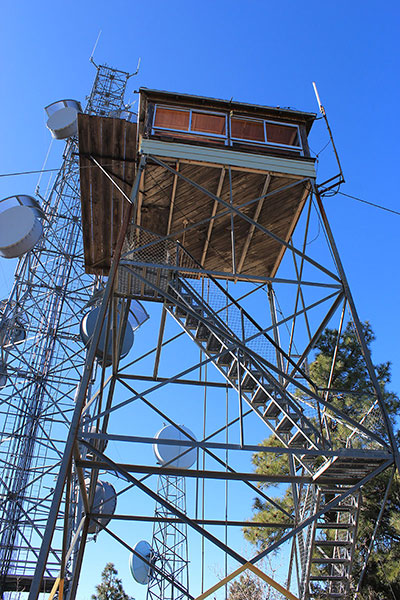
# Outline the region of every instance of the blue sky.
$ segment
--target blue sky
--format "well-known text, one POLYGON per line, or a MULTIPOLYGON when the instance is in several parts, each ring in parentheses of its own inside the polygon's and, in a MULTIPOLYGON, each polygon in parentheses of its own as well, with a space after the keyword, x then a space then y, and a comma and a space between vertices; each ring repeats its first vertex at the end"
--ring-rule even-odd
MULTIPOLYGON (((63 97, 84 101, 91 88, 95 72, 88 60, 100 29, 102 33, 95 54, 95 61, 128 71, 135 71, 139 55, 142 59, 139 76, 131 80, 127 100, 134 100, 134 90, 140 86, 184 92, 274 106, 289 106, 310 112, 318 110, 311 82, 316 82, 332 128, 346 179, 343 192, 399 211, 397 177, 399 127, 397 113, 399 94, 398 72, 399 58, 398 38, 400 9, 396 1, 287 1, 278 3, 267 0, 204 0, 200 2, 177 0, 145 2, 76 2, 60 3, 44 1, 40 4, 24 1, 3 3, 0 33, 2 92, 0 98, 1 132, 0 173, 9 173, 40 169, 50 144, 50 135, 45 126, 44 106, 63 97)), ((377 337, 373 350, 373 361, 391 360, 393 364, 393 389, 400 393, 399 324, 398 311, 400 286, 398 273, 400 216, 379 210, 337 194, 325 202, 327 211, 361 319, 370 321, 377 337)), ((0 197, 21 193, 33 194, 38 176, 0 177, 0 197)), ((319 173, 321 179, 337 173, 332 154, 328 148, 320 154, 319 173)), ((4 298, 11 283, 14 264, 3 259, 0 264, 0 287, 4 298)), ((311 148, 318 154, 329 139, 320 120, 310 138, 311 148)), ((48 168, 59 166, 61 147, 54 144, 48 162, 48 168)), ((81 600, 88 598, 98 575, 93 571, 81 593, 81 600)), ((137 590, 127 590, 139 597, 137 590)))

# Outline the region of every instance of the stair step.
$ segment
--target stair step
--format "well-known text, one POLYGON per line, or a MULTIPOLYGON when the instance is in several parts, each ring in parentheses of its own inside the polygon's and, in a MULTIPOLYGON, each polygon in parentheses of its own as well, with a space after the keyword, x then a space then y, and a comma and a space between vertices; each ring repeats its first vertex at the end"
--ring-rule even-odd
MULTIPOLYGON (((187 314, 186 321, 186 326, 190 329, 196 329, 199 324, 199 320, 194 316, 190 314, 187 314)), ((193 307, 192 309, 197 315, 202 316, 202 312, 203 312, 201 307, 193 307)))
POLYGON ((284 432, 287 433, 291 431, 295 425, 293 424, 298 421, 299 417, 296 413, 289 413, 289 416, 285 415, 283 417, 276 427, 276 431, 280 432, 284 432))
POLYGON ((230 367, 235 358, 230 352, 226 352, 226 353, 219 357, 216 362, 220 366, 230 367))
POLYGON ((355 514, 353 513, 357 512, 357 508, 352 506, 348 506, 338 505, 334 507, 330 509, 329 508, 329 512, 341 512, 339 513, 347 512, 351 514, 355 514))
POLYGON ((282 411, 281 407, 271 400, 267 406, 263 414, 265 418, 266 417, 271 418, 276 418, 282 411))
POLYGON ((257 392, 254 394, 251 400, 252 405, 257 406, 264 406, 265 404, 269 399, 267 395, 262 388, 258 388, 257 392))
POLYGON ((208 341, 208 339, 210 335, 210 331, 207 326, 203 323, 199 323, 195 334, 195 338, 199 341, 208 341))
POLYGON ((250 372, 246 373, 242 381, 242 385, 241 386, 243 390, 248 391, 252 391, 257 387, 262 375, 260 371, 252 370, 250 372))
MULTIPOLYGON (((231 379, 236 379, 237 381, 238 375, 237 377, 238 369, 238 362, 236 359, 232 364, 231 368, 228 373, 228 374, 231 379)), ((242 373, 245 365, 247 368, 248 366, 247 362, 245 362, 240 364, 240 369, 242 373)))
MULTIPOLYGON (((299 429, 294 434, 290 439, 288 443, 289 448, 290 447, 299 448, 303 448, 307 447, 309 443, 305 435, 308 435, 310 438, 311 432, 307 430, 303 431, 299 429)), ((312 459, 315 460, 315 458, 313 455, 312 459)))
POLYGON ((262 386, 264 387, 259 386, 257 390, 253 396, 251 400, 252 404, 259 406, 271 401, 269 396, 268 396, 266 392, 267 392, 272 395, 274 391, 274 390, 273 386, 267 383, 262 386))
POLYGON ((316 527, 319 529, 332 529, 343 530, 347 530, 351 531, 351 530, 355 529, 355 524, 350 525, 348 524, 338 523, 327 522, 323 523, 316 523, 316 527))
POLYGON ((179 317, 183 317, 187 316, 187 310, 186 310, 180 306, 176 306, 175 315, 179 317))
POLYGON ((208 338, 206 346, 207 350, 211 353, 219 353, 222 348, 222 342, 212 333, 210 334, 208 338))

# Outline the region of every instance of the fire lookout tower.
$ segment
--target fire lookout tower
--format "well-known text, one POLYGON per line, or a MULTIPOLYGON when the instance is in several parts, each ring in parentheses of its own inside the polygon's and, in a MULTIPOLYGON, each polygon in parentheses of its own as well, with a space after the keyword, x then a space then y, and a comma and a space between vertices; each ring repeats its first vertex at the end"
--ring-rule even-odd
POLYGON ((152 520, 143 498, 161 504, 170 516, 159 517, 166 522, 185 523, 189 531, 189 553, 202 546, 201 571, 204 576, 208 549, 212 560, 226 564, 223 581, 185 587, 173 578, 156 556, 148 559, 153 577, 164 577, 176 592, 190 598, 204 598, 248 569, 289 598, 344 598, 353 592, 352 562, 357 542, 358 515, 363 484, 398 461, 393 436, 360 324, 325 212, 307 139, 316 116, 310 113, 141 88, 137 124, 124 119, 124 115, 78 114, 78 127, 84 271, 105 281, 94 300, 97 311, 76 396, 73 414, 29 598, 38 598, 55 532, 63 521, 64 539, 56 582, 74 600, 88 537, 94 532, 111 537, 133 552, 135 524, 152 520), (307 369, 317 341, 326 326, 342 331, 348 317, 354 322, 371 382, 368 412, 358 407, 354 390, 334 389, 330 380, 322 390, 307 369), (187 439, 178 443, 198 453, 196 468, 186 469, 152 463, 155 423, 174 425, 187 439), (249 559, 241 554, 240 527, 283 527, 289 530, 273 545, 249 559), (158 474, 195 480, 194 488, 188 485, 187 514, 158 494, 156 485, 158 474), (126 349, 124 345, 130 312, 140 301, 150 313, 145 345, 126 349), (287 581, 276 583, 258 566, 262 559, 285 543, 290 544, 287 581), (287 456, 288 475, 254 474, 250 456, 256 450, 287 456), (275 524, 245 521, 251 505, 233 499, 255 497, 275 505, 280 517, 275 524), (257 482, 282 483, 292 488, 293 507, 289 513, 281 509, 257 482), (105 479, 113 485, 118 502, 95 498, 105 479), (119 512, 124 498, 129 498, 130 514, 119 512), (269 435, 275 439, 272 446, 257 446, 269 435), (73 517, 65 520, 64 497, 73 517), (185 433, 183 422, 196 434, 196 439, 185 433), (311 243, 318 227, 323 232, 316 243, 311 243), (340 422, 341 438, 332 433, 340 422))

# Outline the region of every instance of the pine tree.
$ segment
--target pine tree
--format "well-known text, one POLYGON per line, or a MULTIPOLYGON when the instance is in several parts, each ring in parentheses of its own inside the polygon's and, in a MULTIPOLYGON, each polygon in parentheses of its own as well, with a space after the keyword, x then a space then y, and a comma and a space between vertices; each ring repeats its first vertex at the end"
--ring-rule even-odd
POLYGON ((91 596, 91 600, 135 600, 127 595, 123 588, 121 579, 117 578, 118 572, 113 563, 107 563, 102 572, 102 580, 100 584, 96 585, 96 593, 91 596))
MULTIPOLYGON (((388 598, 400 598, 400 479, 397 472, 393 481, 389 499, 379 528, 374 547, 363 582, 360 600, 384 600, 388 598)), ((357 390, 357 396, 339 396, 332 401, 343 411, 355 415, 356 410, 361 416, 366 410, 372 390, 371 384, 358 341, 353 329, 349 323, 340 337, 336 365, 332 382, 332 389, 357 390)), ((354 564, 354 575, 356 581, 372 537, 374 526, 390 476, 390 470, 386 470, 366 485, 362 491, 362 501, 359 520, 358 543, 354 564)), ((254 520, 268 522, 278 522, 282 525, 276 529, 255 528, 250 527, 244 530, 244 536, 261 550, 278 540, 290 530, 289 518, 285 519, 284 514, 269 503, 256 498, 254 502, 254 520), (288 528, 283 527, 284 523, 288 522, 288 528)), ((326 386, 329 376, 332 357, 338 334, 336 330, 326 329, 317 344, 315 359, 310 366, 310 375, 315 382, 322 387, 326 386)), ((289 475, 289 463, 287 455, 273 456, 269 453, 255 453, 252 458, 256 473, 289 475)), ((400 413, 400 398, 385 388, 390 381, 390 363, 386 362, 375 366, 382 393, 390 419, 394 425, 400 413)), ((293 511, 292 489, 288 487, 275 501, 282 509, 289 513, 293 511)), ((343 426, 339 423, 331 422, 331 437, 344 443, 347 434, 343 426)), ((364 325, 364 336, 369 347, 375 337, 369 324, 364 325)), ((279 441, 272 437, 261 442, 267 446, 280 446, 279 441)), ((272 488, 274 484, 262 483, 261 488, 272 488)), ((399 443, 400 437, 397 433, 399 443)))

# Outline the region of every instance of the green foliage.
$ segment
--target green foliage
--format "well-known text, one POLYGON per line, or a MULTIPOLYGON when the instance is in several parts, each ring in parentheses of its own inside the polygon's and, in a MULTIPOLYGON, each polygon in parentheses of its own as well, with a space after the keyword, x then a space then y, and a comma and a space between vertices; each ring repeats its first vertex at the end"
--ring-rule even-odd
POLYGON ((246 573, 242 575, 241 574, 239 579, 235 581, 229 586, 228 595, 228 600, 264 600, 265 596, 263 586, 258 580, 248 573, 246 573))
POLYGON ((96 585, 96 593, 91 596, 91 600, 135 600, 126 594, 123 588, 121 579, 117 578, 118 572, 113 563, 107 563, 102 572, 102 580, 100 584, 96 585))
MULTIPOLYGON (((364 579, 360 600, 400 598, 400 480, 397 473, 393 482, 389 499, 375 542, 364 579)), ((339 393, 330 399, 336 406, 356 419, 364 416, 370 407, 374 392, 357 337, 352 327, 348 324, 339 340, 336 364, 332 379, 331 389, 348 390, 346 394, 339 393)), ((359 522, 358 543, 355 558, 355 581, 359 574, 372 537, 374 526, 390 476, 390 469, 382 473, 363 488, 359 522)), ((317 346, 315 359, 310 366, 310 376, 320 388, 326 387, 329 381, 333 352, 337 341, 338 331, 327 329, 321 336, 317 346)), ((289 473, 289 464, 287 454, 256 453, 252 458, 256 473, 285 474, 289 473)), ((385 388, 390 381, 390 363, 386 362, 375 366, 378 379, 390 419, 394 423, 400 412, 400 398, 385 388)), ((244 536, 261 550, 279 540, 290 529, 283 526, 278 529, 248 527, 244 529, 244 536)), ((289 519, 270 503, 256 498, 254 502, 254 521, 288 523, 289 519)), ((349 435, 349 429, 332 419, 328 423, 333 444, 344 448, 349 435)), ((281 487, 277 490, 281 495, 273 500, 287 512, 293 514, 293 500, 291 487, 281 487)), ((364 325, 364 336, 369 347, 375 337, 369 324, 364 325)), ((262 443, 268 446, 279 446, 279 442, 271 436, 262 443)), ((384 435, 383 428, 378 419, 374 425, 375 432, 384 435)), ((275 487, 271 484, 262 483, 261 488, 275 487)), ((352 438, 352 445, 357 446, 357 440, 352 438)))

